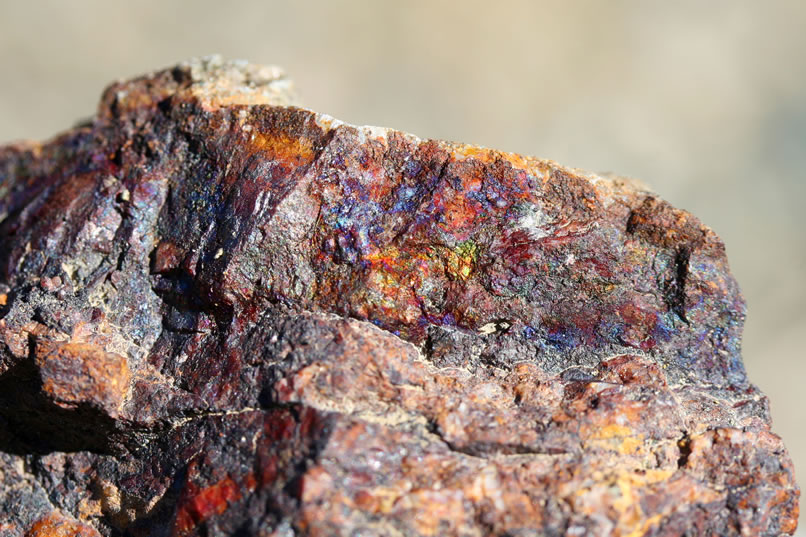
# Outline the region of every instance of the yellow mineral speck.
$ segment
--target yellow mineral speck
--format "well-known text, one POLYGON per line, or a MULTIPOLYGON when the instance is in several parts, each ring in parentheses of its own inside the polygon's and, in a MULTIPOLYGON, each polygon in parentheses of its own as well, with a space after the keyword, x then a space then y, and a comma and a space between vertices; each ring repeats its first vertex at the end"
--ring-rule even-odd
POLYGON ((618 449, 622 454, 632 454, 638 452, 644 444, 643 439, 644 435, 640 434, 641 435, 631 436, 625 437, 622 441, 618 449))
POLYGON ((639 537, 645 535, 651 527, 655 525, 663 519, 664 515, 662 514, 656 514, 646 519, 641 527, 636 529, 628 534, 627 533, 627 537, 639 537))
POLYGON ((114 483, 104 480, 100 480, 98 487, 102 511, 106 514, 110 514, 118 513, 121 509, 121 495, 119 489, 114 483))
POLYGON ((633 431, 628 427, 616 424, 612 424, 604 427, 595 434, 594 438, 602 440, 628 436, 630 436, 633 431))
POLYGON ((451 250, 448 253, 445 265, 447 274, 455 280, 467 280, 472 274, 474 265, 478 257, 478 246, 473 242, 469 240, 461 243, 451 250))
POLYGON ((452 145, 453 153, 453 157, 460 160, 471 158, 484 162, 488 161, 499 153, 486 148, 464 144, 456 143, 452 145))

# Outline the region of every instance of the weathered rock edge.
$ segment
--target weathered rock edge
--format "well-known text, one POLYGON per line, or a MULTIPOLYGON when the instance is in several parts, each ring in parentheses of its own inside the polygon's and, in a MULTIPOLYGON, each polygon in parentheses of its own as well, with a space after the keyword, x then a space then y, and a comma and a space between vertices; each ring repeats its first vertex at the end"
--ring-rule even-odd
POLYGON ((636 535, 777 535, 795 532, 799 494, 791 462, 780 439, 771 432, 767 400, 746 378, 739 350, 745 306, 717 236, 690 214, 672 207, 632 181, 569 169, 548 161, 370 127, 355 127, 292 105, 294 92, 281 70, 207 58, 110 86, 95 118, 45 143, 18 143, 0 149, 0 535, 636 535))

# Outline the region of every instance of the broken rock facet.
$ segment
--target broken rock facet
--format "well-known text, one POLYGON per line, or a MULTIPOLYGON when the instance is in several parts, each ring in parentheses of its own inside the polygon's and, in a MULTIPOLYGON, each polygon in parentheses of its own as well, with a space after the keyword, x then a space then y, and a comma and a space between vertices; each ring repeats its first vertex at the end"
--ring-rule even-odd
POLYGON ((0 521, 0 535, 561 535, 777 535, 795 532, 799 493, 786 449, 771 431, 767 400, 746 378, 739 350, 745 307, 718 237, 691 215, 674 208, 632 181, 565 168, 553 162, 370 127, 355 127, 295 106, 291 87, 280 70, 207 58, 113 85, 104 94, 96 119, 45 143, 22 143, 0 148, 0 521))

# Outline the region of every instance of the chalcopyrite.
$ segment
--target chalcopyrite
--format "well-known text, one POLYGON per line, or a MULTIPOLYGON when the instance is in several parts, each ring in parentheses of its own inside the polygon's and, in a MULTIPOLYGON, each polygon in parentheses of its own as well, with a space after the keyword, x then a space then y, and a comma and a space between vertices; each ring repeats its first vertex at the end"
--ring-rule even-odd
POLYGON ((292 86, 280 70, 212 57, 112 85, 104 94, 96 117, 45 143, 19 143, 0 148, 0 536, 163 536, 206 535, 315 536, 578 536, 781 535, 795 532, 799 493, 788 454, 771 428, 767 400, 746 378, 739 349, 745 306, 719 238, 690 214, 674 208, 633 181, 566 168, 553 162, 454 143, 421 139, 393 130, 348 125, 294 105, 292 86))

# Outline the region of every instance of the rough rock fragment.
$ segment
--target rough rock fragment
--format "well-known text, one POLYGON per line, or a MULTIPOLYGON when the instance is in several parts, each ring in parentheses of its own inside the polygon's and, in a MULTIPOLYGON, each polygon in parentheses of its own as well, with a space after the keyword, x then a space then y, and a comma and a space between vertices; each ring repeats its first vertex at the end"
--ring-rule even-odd
POLYGON ((696 218, 667 204, 632 181, 569 169, 547 161, 369 127, 353 127, 293 105, 292 89, 280 70, 207 58, 110 86, 93 121, 45 143, 22 143, 0 148, 0 535, 10 535, 555 535, 777 535, 795 532, 799 491, 782 441, 771 432, 766 398, 746 379, 739 350, 745 303, 729 271, 722 241, 696 218))
POLYGON ((78 343, 66 343, 36 348, 35 363, 40 373, 42 390, 56 405, 69 409, 82 405, 94 406, 104 411, 112 417, 116 417, 127 391, 130 377, 125 357, 112 353, 108 353, 93 345, 78 343))

